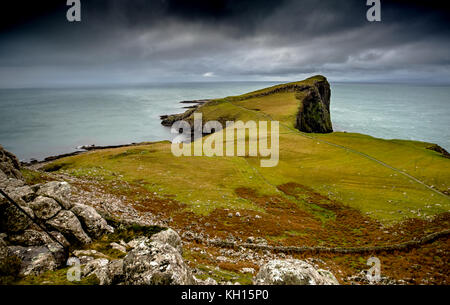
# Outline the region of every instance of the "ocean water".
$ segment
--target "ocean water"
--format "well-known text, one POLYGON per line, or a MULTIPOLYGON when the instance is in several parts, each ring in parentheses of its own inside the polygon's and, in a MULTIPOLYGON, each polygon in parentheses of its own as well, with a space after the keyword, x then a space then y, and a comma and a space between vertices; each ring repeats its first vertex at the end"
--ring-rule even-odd
MULTIPOLYGON (((48 156, 75 151, 79 145, 114 145, 145 141, 169 140, 173 138, 169 128, 164 127, 160 124, 159 115, 177 113, 184 111, 179 101, 209 98, 216 98, 240 94, 277 84, 275 82, 227 82, 222 83, 197 83, 157 84, 123 87, 97 88, 43 89, 0 89, 0 144, 17 155, 21 160, 42 159, 48 156)), ((450 108, 450 87, 394 84, 362 84, 336 83, 332 86, 331 113, 334 129, 340 131, 359 132, 382 138, 412 139, 436 143, 450 150, 450 132, 449 128, 450 108)))

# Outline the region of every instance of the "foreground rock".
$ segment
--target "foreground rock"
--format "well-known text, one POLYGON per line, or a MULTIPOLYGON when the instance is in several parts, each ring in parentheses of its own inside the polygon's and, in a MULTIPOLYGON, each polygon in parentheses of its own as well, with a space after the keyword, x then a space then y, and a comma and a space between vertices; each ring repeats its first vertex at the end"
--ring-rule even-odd
POLYGON ((179 251, 170 244, 157 241, 151 241, 147 239, 142 241, 132 250, 126 255, 123 261, 123 268, 125 279, 125 284, 134 285, 191 285, 195 284, 194 278, 188 267, 185 263, 179 251))
MULTIPOLYGON (((184 261, 181 255, 182 250, 180 237, 173 229, 167 229, 150 237, 150 238, 142 236, 130 241, 128 249, 131 249, 123 259, 109 260, 103 257, 95 259, 88 260, 84 257, 87 262, 82 270, 85 277, 89 276, 93 274, 98 278, 100 285, 114 285, 118 284, 135 285, 183 285, 206 284, 212 284, 215 282, 211 280, 205 282, 195 279, 191 271, 184 261)), ((80 260, 86 255, 99 256, 103 255, 97 252, 93 253, 85 251, 76 251, 80 260)))
POLYGON ((23 177, 20 171, 20 165, 19 161, 16 156, 11 153, 7 151, 0 145, 0 171, 1 171, 6 174, 7 178, 23 179, 23 177))
MULTIPOLYGON (((94 208, 80 203, 73 203, 71 196, 72 190, 70 185, 66 182, 54 181, 43 184, 27 186, 21 174, 18 160, 14 155, 6 151, 0 146, 0 188, 19 205, 21 210, 0 195, 0 232, 2 236, 2 255, 8 258, 9 254, 20 261, 20 275, 38 275, 49 270, 54 270, 65 265, 66 253, 62 245, 66 247, 79 244, 85 245, 106 233, 110 233, 114 231, 97 212, 94 208), (41 227, 45 228, 53 237, 52 239, 41 227)), ((6 260, 1 260, 6 264, 6 260)))
POLYGON ((260 268, 260 270, 254 280, 254 284, 259 285, 339 285, 338 281, 331 272, 325 270, 319 269, 304 261, 293 259, 286 260, 272 260, 260 268))

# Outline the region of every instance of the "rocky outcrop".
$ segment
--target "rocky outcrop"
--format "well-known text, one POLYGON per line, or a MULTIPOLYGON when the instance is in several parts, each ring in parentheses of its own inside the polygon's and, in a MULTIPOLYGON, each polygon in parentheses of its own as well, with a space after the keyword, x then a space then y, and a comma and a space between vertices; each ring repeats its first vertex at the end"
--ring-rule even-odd
POLYGON ((151 236, 150 240, 162 243, 166 243, 172 246, 173 247, 182 255, 183 252, 182 247, 181 238, 173 229, 169 228, 156 234, 152 236, 151 236))
POLYGON ((69 209, 73 206, 70 199, 71 195, 71 190, 70 185, 66 182, 53 181, 38 187, 37 195, 45 196, 51 198, 55 200, 65 209, 69 209))
POLYGON ((212 284, 212 280, 206 282, 195 279, 191 271, 184 261, 181 255, 182 250, 181 243, 181 239, 177 233, 171 229, 167 229, 151 236, 150 238, 142 236, 130 241, 127 248, 129 251, 123 259, 117 259, 109 261, 103 254, 95 251, 76 251, 78 258, 82 261, 86 262, 83 268, 83 276, 87 277, 93 275, 97 277, 101 285, 114 285, 118 284, 135 285, 167 285, 212 284), (99 257, 94 260, 94 256, 99 257))
POLYGON ((0 145, 0 171, 1 171, 6 174, 7 178, 23 179, 23 177, 20 171, 20 163, 16 156, 11 153, 7 151, 0 145))
MULTIPOLYGON (((328 133, 333 132, 332 124, 330 114, 330 101, 331 93, 330 86, 327 80, 324 76, 319 75, 309 78, 302 82, 290 83, 269 88, 244 95, 240 97, 234 97, 235 102, 253 98, 260 98, 266 96, 283 92, 293 92, 301 104, 296 115, 295 127, 302 132, 313 133, 328 133)), ((166 115, 161 116, 161 124, 170 127, 177 121, 184 120, 193 126, 193 114, 204 106, 217 101, 212 100, 201 104, 180 114, 166 115)), ((223 124, 223 118, 216 119, 223 124)), ((225 120, 233 120, 233 118, 228 118, 225 120)))
POLYGON ((47 225, 57 230, 63 234, 69 241, 76 242, 83 244, 89 244, 92 240, 86 233, 83 229, 79 220, 72 211, 64 210, 59 212, 55 217, 46 222, 47 225))
POLYGON ((58 244, 53 243, 43 246, 24 247, 20 246, 10 246, 9 251, 14 255, 21 259, 21 264, 20 275, 24 276, 31 275, 38 275, 46 271, 51 270, 55 270, 64 264, 66 258, 64 249, 58 244))
POLYGON ((78 218, 89 235, 95 238, 99 238, 101 236, 106 233, 113 233, 113 228, 107 224, 106 220, 98 214, 96 210, 92 207, 83 204, 75 203, 71 210, 78 218))
POLYGON ((339 283, 331 272, 316 268, 310 264, 304 261, 293 259, 288 259, 286 260, 273 260, 262 266, 254 280, 254 284, 259 285, 339 285, 339 283))
POLYGON ((321 81, 316 81, 313 85, 301 90, 301 105, 297 114, 295 127, 301 131, 309 133, 329 133, 333 131, 330 113, 330 100, 331 94, 330 85, 324 76, 321 81))
POLYGON ((71 186, 66 182, 55 181, 31 186, 26 185, 20 172, 17 157, 0 147, 0 188, 19 205, 20 209, 11 203, 4 197, 0 195, 0 232, 3 237, 2 241, 8 252, 21 262, 20 275, 37 275, 48 270, 54 270, 64 264, 66 253, 64 247, 79 244, 84 245, 108 232, 112 234, 113 230, 94 208, 80 203, 74 203, 71 199, 71 186), (46 232, 41 228, 45 228, 46 232), (51 234, 51 238, 47 232, 51 234))
POLYGON ((190 285, 195 284, 194 278, 189 268, 185 263, 179 251, 170 244, 161 242, 157 240, 153 242, 148 239, 142 241, 132 250, 126 255, 123 261, 124 283, 131 285, 190 285))

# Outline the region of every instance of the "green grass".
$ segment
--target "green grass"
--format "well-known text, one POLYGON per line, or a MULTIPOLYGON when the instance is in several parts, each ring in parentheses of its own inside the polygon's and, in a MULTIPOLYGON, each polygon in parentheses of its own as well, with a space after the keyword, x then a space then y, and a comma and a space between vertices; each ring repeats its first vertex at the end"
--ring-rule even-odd
MULTIPOLYGON (((359 210, 384 223, 397 222, 409 217, 423 217, 450 211, 450 200, 448 196, 438 194, 397 172, 355 152, 328 144, 324 141, 337 144, 368 155, 409 174, 442 191, 450 189, 450 159, 443 158, 436 152, 425 149, 432 144, 412 141, 377 139, 367 135, 337 132, 329 134, 305 134, 293 129, 296 111, 301 104, 301 97, 292 92, 284 92, 263 96, 258 96, 274 88, 269 88, 240 96, 218 99, 198 109, 203 115, 203 120, 267 120, 274 119, 280 121, 280 160, 278 166, 271 168, 261 168, 259 157, 173 157, 168 141, 139 146, 100 150, 58 160, 47 166, 47 170, 63 171, 76 176, 94 178, 104 181, 122 180, 145 187, 148 191, 163 195, 173 195, 175 199, 187 205, 187 210, 202 215, 207 215, 217 208, 244 209, 264 212, 259 206, 236 195, 235 189, 241 187, 257 190, 259 194, 283 196, 287 199, 293 200, 278 190, 277 186, 291 182, 306 186, 327 197, 359 210)), ((334 217, 330 213, 297 198, 298 205, 313 212, 324 221, 334 217)), ((296 84, 309 84, 323 78, 317 77, 296 84)))

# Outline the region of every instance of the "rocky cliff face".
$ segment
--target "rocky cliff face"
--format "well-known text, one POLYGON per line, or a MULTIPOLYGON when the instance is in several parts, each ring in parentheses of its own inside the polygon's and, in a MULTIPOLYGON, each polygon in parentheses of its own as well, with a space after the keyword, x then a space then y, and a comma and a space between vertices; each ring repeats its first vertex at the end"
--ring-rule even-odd
MULTIPOLYGON (((301 82, 290 83, 282 85, 276 86, 252 93, 246 94, 240 97, 233 97, 238 101, 253 98, 261 98, 265 96, 282 92, 292 92, 300 102, 300 106, 296 116, 295 127, 302 132, 313 133, 329 133, 333 132, 332 124, 330 114, 330 101, 331 93, 330 86, 327 80, 324 76, 318 75, 301 82)), ((172 126, 176 121, 185 120, 192 126, 193 122, 193 114, 199 110, 203 106, 208 105, 209 100, 195 108, 187 110, 183 113, 171 115, 165 115, 161 116, 161 124, 167 127, 172 126)), ((233 118, 228 119, 233 121, 233 118)))
POLYGON ((330 86, 327 80, 323 76, 323 80, 317 81, 314 85, 307 87, 301 91, 307 95, 301 101, 301 105, 297 114, 296 124, 296 128, 301 131, 309 133, 329 133, 333 131, 330 114, 330 101, 331 93, 330 86))

